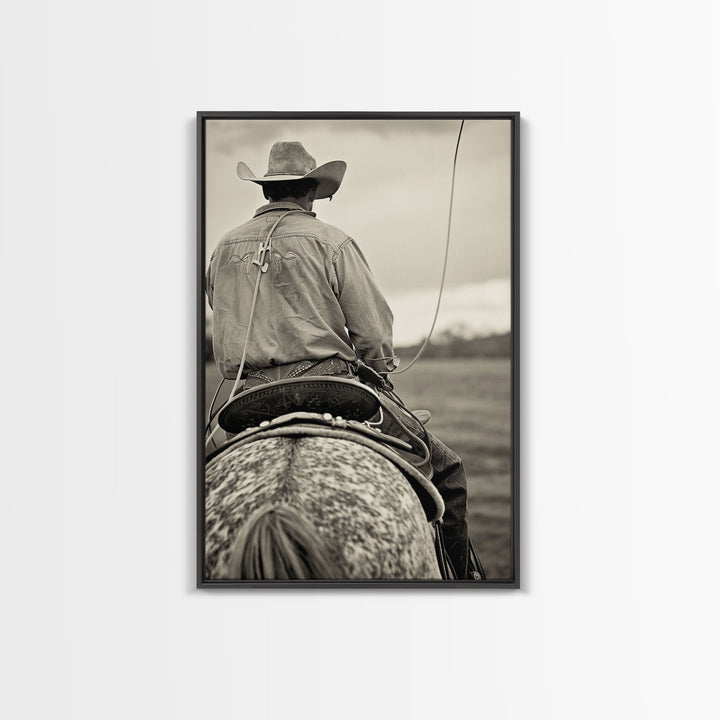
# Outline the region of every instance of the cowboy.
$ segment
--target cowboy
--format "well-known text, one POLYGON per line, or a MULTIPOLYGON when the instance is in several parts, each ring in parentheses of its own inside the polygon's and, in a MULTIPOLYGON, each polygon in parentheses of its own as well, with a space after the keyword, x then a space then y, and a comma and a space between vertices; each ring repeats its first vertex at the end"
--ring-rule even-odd
MULTIPOLYGON (((234 379, 240 370, 247 389, 263 383, 305 375, 358 375, 358 367, 369 367, 385 379, 397 366, 393 352, 392 313, 358 245, 346 233, 317 219, 312 209, 316 200, 330 198, 338 191, 347 168, 344 161, 332 161, 319 166, 300 142, 276 142, 270 151, 268 170, 264 176, 256 177, 243 161, 237 164, 239 178, 259 184, 268 203, 259 208, 250 220, 226 234, 213 252, 206 278, 206 291, 213 314, 213 352, 223 378, 234 379)), ((468 549, 466 480, 461 458, 426 431, 434 482, 447 507, 442 521, 445 546, 458 579, 467 578, 468 549)))

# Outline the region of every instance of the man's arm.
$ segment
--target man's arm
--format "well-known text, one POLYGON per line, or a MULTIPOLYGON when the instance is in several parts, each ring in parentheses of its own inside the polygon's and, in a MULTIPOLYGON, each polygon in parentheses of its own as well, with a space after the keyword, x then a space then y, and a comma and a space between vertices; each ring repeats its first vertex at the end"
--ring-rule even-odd
POLYGON ((384 297, 378 287, 366 260, 354 240, 349 238, 340 250, 334 264, 338 285, 338 299, 345 316, 350 339, 359 357, 368 365, 378 372, 383 373, 391 372, 395 367, 392 334, 393 315, 384 297))

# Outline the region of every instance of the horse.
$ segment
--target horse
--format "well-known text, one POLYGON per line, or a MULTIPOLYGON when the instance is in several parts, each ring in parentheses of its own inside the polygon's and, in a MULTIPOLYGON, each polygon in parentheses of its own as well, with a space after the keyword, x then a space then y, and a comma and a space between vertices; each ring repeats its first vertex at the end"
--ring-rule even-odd
POLYGON ((429 521, 428 512, 398 464, 366 443, 359 443, 343 434, 267 435, 241 444, 230 444, 207 462, 205 477, 205 579, 210 581, 263 580, 441 580, 434 539, 435 528, 429 521))

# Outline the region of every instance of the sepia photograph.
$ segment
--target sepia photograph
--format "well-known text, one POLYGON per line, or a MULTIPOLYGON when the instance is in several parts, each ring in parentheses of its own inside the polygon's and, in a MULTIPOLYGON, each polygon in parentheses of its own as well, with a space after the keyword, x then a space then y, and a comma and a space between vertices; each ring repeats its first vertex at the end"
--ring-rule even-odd
POLYGON ((370 585, 375 586, 518 587, 518 263, 519 113, 256 113, 198 112, 198 587, 370 585))

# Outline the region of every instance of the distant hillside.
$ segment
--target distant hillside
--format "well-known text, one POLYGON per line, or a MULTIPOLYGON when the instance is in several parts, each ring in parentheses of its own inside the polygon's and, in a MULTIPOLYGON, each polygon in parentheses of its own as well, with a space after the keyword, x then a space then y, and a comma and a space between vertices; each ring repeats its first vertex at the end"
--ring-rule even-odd
MULTIPOLYGON (((470 358, 474 357, 505 358, 511 357, 512 342, 510 333, 497 334, 483 337, 468 337, 468 330, 462 326, 435 334, 423 353, 422 358, 470 358)), ((403 360, 408 360, 414 357, 422 343, 395 348, 395 353, 403 360)), ((207 321, 205 339, 205 358, 207 362, 213 360, 211 327, 207 321)))
MULTIPOLYGON (((423 353, 422 358, 463 358, 476 357, 507 358, 511 357, 512 347, 511 333, 498 334, 482 337, 467 337, 457 334, 452 331, 446 331, 430 341, 423 353)), ((399 358, 406 360, 413 358, 423 343, 418 343, 411 346, 396 348, 395 351, 399 358)))

